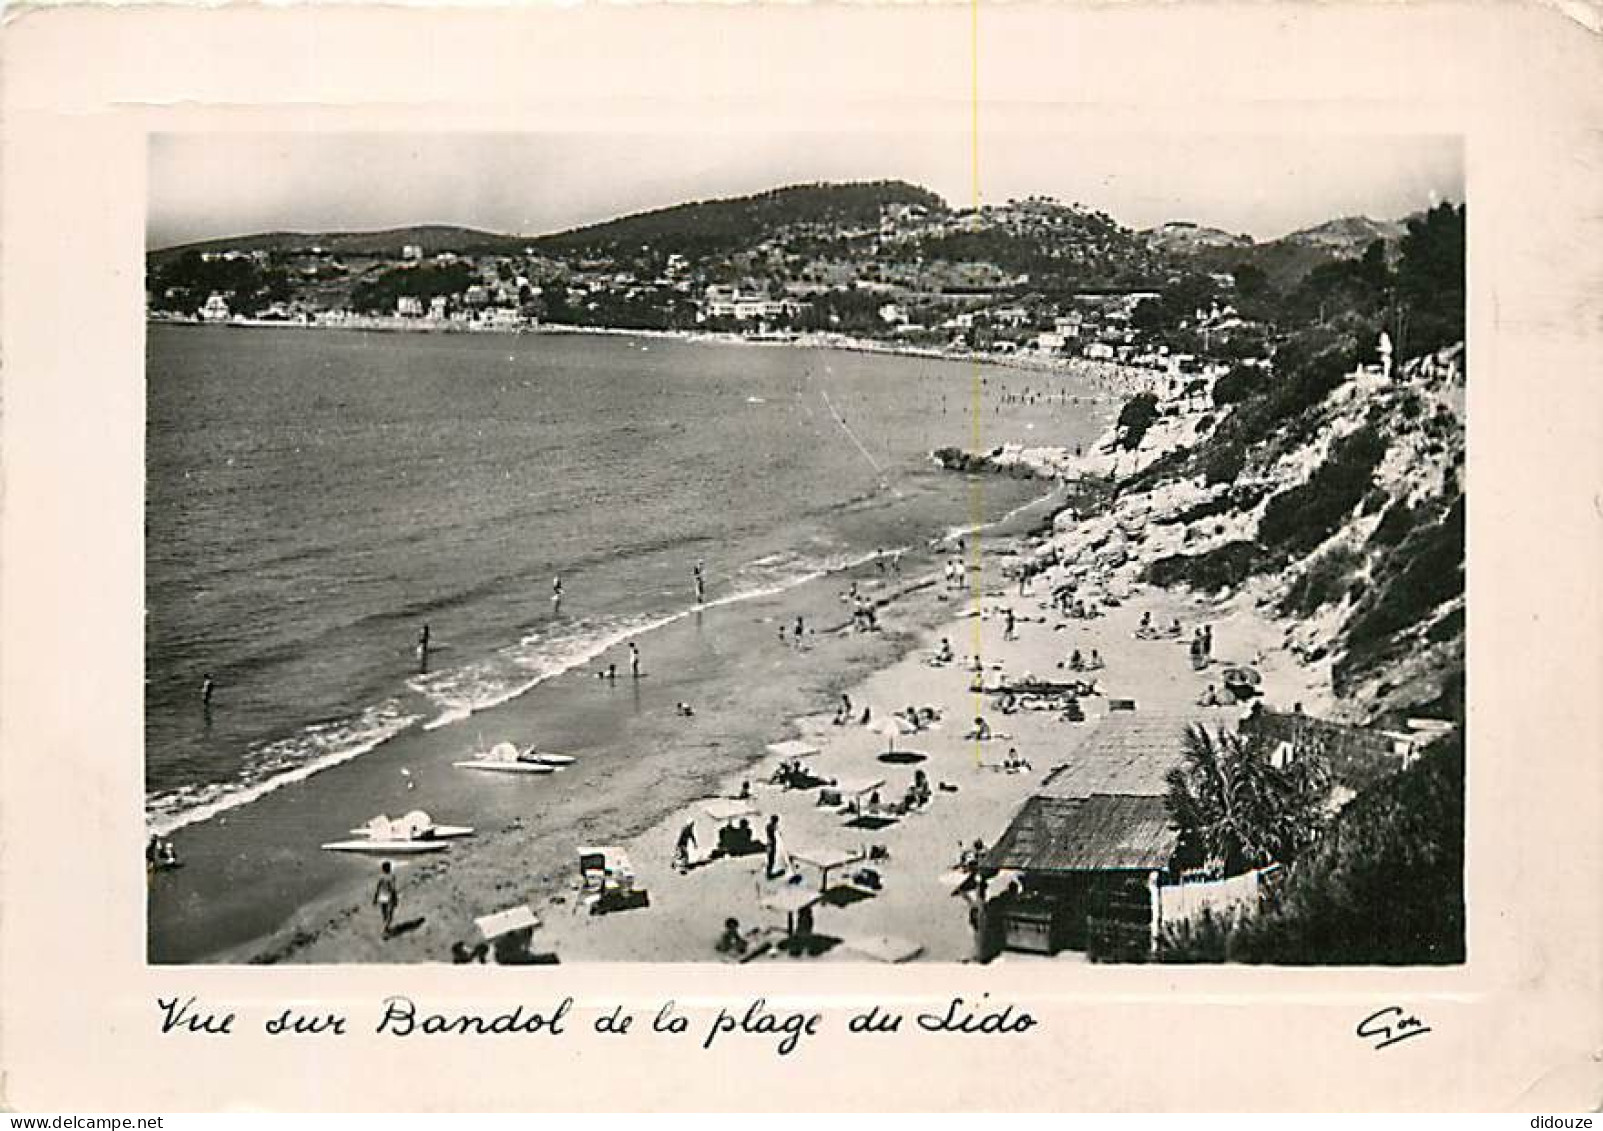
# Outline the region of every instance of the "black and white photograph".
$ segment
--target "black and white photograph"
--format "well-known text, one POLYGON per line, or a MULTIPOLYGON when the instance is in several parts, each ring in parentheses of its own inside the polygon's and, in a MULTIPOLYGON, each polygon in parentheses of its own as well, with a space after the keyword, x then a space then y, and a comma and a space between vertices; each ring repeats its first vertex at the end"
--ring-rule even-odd
POLYGON ((1451 966, 1465 961, 1465 681, 1466 183, 1463 139, 1444 134, 1247 133, 1185 134, 800 134, 175 132, 150 135, 145 273, 144 756, 148 961, 153 964, 974 963, 1451 966))
POLYGON ((1603 22, 1584 4, 1122 3, 338 4, 64 7, 10 12, 0 52, 0 1107, 68 1127, 160 1131, 167 1113, 374 1112, 1014 1113, 1504 1111, 1535 1131, 1582 1126, 1603 1100, 1603 705, 1601 350, 1603 342, 1603 22))

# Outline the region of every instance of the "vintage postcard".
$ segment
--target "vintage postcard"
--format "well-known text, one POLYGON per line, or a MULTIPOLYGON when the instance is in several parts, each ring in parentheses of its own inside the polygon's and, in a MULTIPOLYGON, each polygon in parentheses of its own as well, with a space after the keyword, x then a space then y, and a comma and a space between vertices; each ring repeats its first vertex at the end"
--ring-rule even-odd
POLYGON ((1578 1110, 1601 1103, 1598 597, 1599 67, 1596 26, 1543 8, 752 7, 21 12, 6 41, 4 745, 4 1103, 18 1109, 1578 1110))

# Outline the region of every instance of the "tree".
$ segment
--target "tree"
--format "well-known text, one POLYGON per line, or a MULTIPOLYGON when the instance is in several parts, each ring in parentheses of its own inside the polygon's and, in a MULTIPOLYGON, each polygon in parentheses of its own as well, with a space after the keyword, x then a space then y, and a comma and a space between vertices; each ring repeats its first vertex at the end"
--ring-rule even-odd
POLYGON ((1397 331, 1399 358, 1415 357, 1463 339, 1465 319, 1465 207, 1443 202, 1420 217, 1410 219, 1400 246, 1401 255, 1397 275, 1397 294, 1405 310, 1397 331))
POLYGON ((1276 768, 1258 743, 1223 729, 1211 734, 1199 724, 1186 731, 1184 763, 1166 775, 1168 811, 1181 832, 1180 859, 1185 866, 1201 866, 1228 876, 1276 862, 1289 863, 1317 836, 1321 823, 1320 808, 1328 788, 1328 774, 1322 760, 1310 752, 1298 752, 1285 769, 1276 768))
POLYGON ((1135 450, 1151 425, 1158 417, 1158 404, 1156 396, 1150 393, 1142 393, 1132 397, 1124 406, 1116 423, 1120 433, 1120 444, 1127 450, 1135 450))

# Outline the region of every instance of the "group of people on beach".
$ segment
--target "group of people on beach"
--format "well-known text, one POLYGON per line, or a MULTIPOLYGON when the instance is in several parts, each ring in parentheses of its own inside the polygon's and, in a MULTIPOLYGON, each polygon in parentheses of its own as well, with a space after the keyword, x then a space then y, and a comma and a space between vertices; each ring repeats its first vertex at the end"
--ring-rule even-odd
POLYGON ((146 855, 147 870, 154 871, 177 867, 180 863, 174 846, 169 839, 153 835, 147 844, 146 855))

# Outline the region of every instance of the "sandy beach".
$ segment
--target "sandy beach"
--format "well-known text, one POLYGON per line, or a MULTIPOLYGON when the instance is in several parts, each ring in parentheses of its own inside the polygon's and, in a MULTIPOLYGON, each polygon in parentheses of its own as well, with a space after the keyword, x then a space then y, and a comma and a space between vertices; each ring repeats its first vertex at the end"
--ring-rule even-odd
MULTIPOLYGON (((1134 700, 1137 713, 1176 721, 1234 718, 1238 709, 1199 707, 1199 696, 1230 662, 1256 662, 1271 703, 1316 699, 1321 677, 1284 650, 1281 629, 1258 614, 1247 594, 1221 604, 1136 586, 1094 620, 1066 617, 1052 607, 1051 591, 1074 570, 1073 560, 1035 575, 1022 595, 1013 575, 1041 538, 992 537, 968 546, 969 584, 953 589, 937 569, 901 578, 861 575, 860 592, 878 605, 878 631, 855 632, 837 584, 738 614, 770 638, 739 662, 762 670, 735 702, 697 702, 691 719, 670 712, 672 686, 650 688, 663 707, 639 756, 596 783, 585 815, 558 830, 543 828, 536 810, 541 780, 504 782, 532 811, 426 862, 401 868, 398 932, 385 938, 376 908, 343 902, 309 908, 269 943, 232 956, 241 960, 445 962, 482 942, 475 918, 526 905, 540 920, 527 949, 547 961, 716 961, 725 920, 736 919, 743 934, 773 941, 787 926, 786 902, 805 904, 823 881, 813 861, 860 856, 833 869, 829 882, 856 881, 813 906, 815 944, 800 955, 769 947, 759 961, 864 961, 897 953, 928 961, 964 961, 973 951, 965 900, 956 894, 952 875, 962 848, 977 839, 993 844, 1021 803, 1058 769, 1071 767, 1083 792, 1098 790, 1099 764, 1076 765, 1077 754, 1108 711, 1108 699, 1134 700), (854 820, 820 798, 826 787, 786 789, 769 781, 783 759, 766 746, 796 739, 818 750, 805 761, 818 780, 870 785, 885 804, 901 799, 920 770, 933 791, 926 806, 889 823, 854 820), (1067 723, 1056 710, 999 712, 991 696, 974 690, 973 656, 981 655, 986 688, 1027 678, 1066 679, 1059 665, 1075 650, 1102 656, 1096 694, 1082 698, 1085 722, 1067 723), (581 889, 577 850, 582 845, 622 848, 647 905, 591 915, 581 889), (770 876, 764 851, 707 860, 720 828, 707 804, 748 796, 751 828, 760 839, 770 817, 778 817, 780 860, 770 876), (653 777, 656 801, 674 800, 667 814, 644 821, 606 801, 653 777), (1186 646, 1193 628, 1206 622, 1214 630, 1214 660, 1210 670, 1193 671, 1186 646), (934 709, 940 721, 916 733, 885 734, 885 722, 909 706, 934 709), (1146 613, 1159 625, 1178 619, 1185 628, 1179 640, 1139 639, 1135 631, 1146 613), (546 858, 560 835, 570 836, 567 870, 537 871, 520 862, 546 858), (801 647, 778 642, 775 631, 800 614, 816 626, 801 647), (687 823, 695 827, 694 867, 676 866, 675 845, 687 823), (978 714, 994 729, 987 742, 964 737, 978 714), (844 726, 832 721, 841 693, 850 697, 854 718, 844 726), (930 663, 944 637, 957 655, 950 665, 930 663), (1011 750, 1028 768, 1003 769, 1011 750), (1006 638, 1006 609, 1015 615, 1015 636, 1006 638)), ((700 631, 747 639, 714 610, 700 631)))

